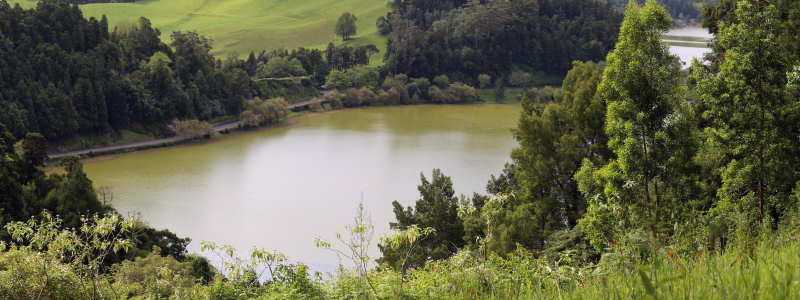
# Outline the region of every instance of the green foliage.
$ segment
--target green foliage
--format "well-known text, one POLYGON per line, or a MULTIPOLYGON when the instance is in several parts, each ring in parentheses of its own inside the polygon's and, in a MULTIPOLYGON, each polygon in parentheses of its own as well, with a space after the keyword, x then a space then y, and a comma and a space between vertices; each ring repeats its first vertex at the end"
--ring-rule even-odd
POLYGON ((275 98, 264 101, 257 97, 247 101, 247 107, 240 116, 240 118, 245 126, 254 127, 262 125, 270 125, 279 123, 288 115, 289 111, 287 107, 288 105, 284 99, 280 98, 275 98))
MULTIPOLYGON (((621 15, 610 7, 605 1, 559 0, 525 1, 428 1, 394 1, 393 10, 384 18, 386 23, 383 27, 389 33, 384 63, 387 71, 393 74, 404 73, 411 77, 422 77, 431 78, 440 74, 447 74, 451 80, 475 84, 479 74, 485 74, 495 77, 505 77, 513 70, 519 69, 531 73, 556 74, 559 78, 568 71, 573 60, 600 60, 612 47, 617 35, 621 15)), ((436 83, 440 89, 445 89, 449 83, 443 84, 436 83)), ((529 77, 526 83, 533 83, 533 78, 529 77)))
POLYGON ((462 83, 457 82, 449 85, 448 90, 449 95, 450 93, 452 103, 469 103, 474 102, 478 100, 476 92, 474 88, 470 86, 466 85, 462 83))
POLYGON ((336 24, 334 32, 338 35, 341 36, 343 41, 347 41, 351 36, 357 34, 357 29, 356 24, 357 18, 353 15, 347 12, 340 16, 336 24))
POLYGON ((758 223, 765 222, 771 227, 785 219, 785 213, 791 211, 796 203, 789 198, 799 178, 796 170, 800 163, 797 157, 798 142, 796 133, 798 129, 797 98, 787 90, 787 77, 792 67, 788 54, 778 38, 782 24, 777 7, 768 1, 737 1, 734 10, 726 21, 719 23, 717 46, 726 53, 720 63, 718 73, 698 65, 695 75, 704 108, 703 117, 709 121, 705 133, 708 138, 707 143, 720 150, 717 156, 721 163, 715 165, 720 182, 716 195, 719 200, 712 212, 713 227, 723 240, 744 237, 747 241, 758 234, 758 223))
POLYGON ((69 227, 78 227, 82 222, 81 220, 83 215, 90 215, 94 213, 104 213, 112 210, 99 201, 91 182, 83 171, 82 165, 78 159, 73 157, 69 157, 63 160, 62 165, 66 169, 66 174, 62 175, 58 174, 53 174, 49 176, 48 180, 53 188, 46 195, 43 199, 38 210, 46 209, 60 216, 69 227))
POLYGON ((492 81, 491 76, 490 76, 486 74, 480 74, 478 77, 479 86, 481 89, 485 89, 489 87, 492 83, 492 81))
MULTIPOLYGON (((526 92, 522 97, 523 110, 513 135, 520 145, 512 151, 512 164, 507 165, 499 177, 492 177, 486 190, 495 195, 481 209, 481 222, 486 232, 488 249, 502 255, 512 253, 519 245, 531 249, 539 250, 555 247, 547 244, 552 241, 551 234, 574 228, 586 210, 586 200, 578 191, 578 185, 574 178, 583 160, 604 161, 610 154, 605 145, 607 140, 603 127, 605 120, 605 103, 595 92, 601 78, 601 72, 594 62, 576 63, 563 82, 563 86, 555 101, 544 106, 530 102, 526 92)), ((530 93, 541 103, 554 94, 552 89, 538 89, 530 93)))
POLYGON ((682 101, 685 89, 679 86, 679 65, 661 41, 661 35, 672 23, 665 10, 654 1, 649 0, 643 8, 632 2, 628 5, 617 45, 607 58, 608 63, 597 91, 607 105, 605 129, 613 156, 605 165, 587 161, 576 176, 581 193, 590 201, 587 217, 582 223, 593 244, 601 250, 614 238, 608 237, 615 232, 620 234, 635 228, 650 228, 654 236, 671 236, 696 219, 695 206, 685 200, 696 198, 696 168, 693 163, 695 147, 691 112, 682 101))
POLYGON ((197 120, 179 120, 175 119, 168 127, 176 136, 191 136, 195 137, 200 136, 210 136, 214 134, 213 126, 210 123, 197 120))
POLYGON ((60 141, 79 135, 106 135, 125 130, 135 129, 157 135, 165 133, 167 123, 174 119, 193 119, 208 120, 241 112, 243 99, 252 97, 251 82, 242 60, 232 59, 223 64, 211 55, 211 41, 195 32, 173 31, 170 46, 159 39, 160 34, 145 17, 110 34, 106 18, 84 18, 80 10, 64 2, 46 1, 29 10, 12 8, 8 5, 0 5, 0 19, 11 21, 0 24, 0 68, 4 70, 0 74, 0 121, 12 125, 13 136, 20 138, 31 132, 38 132, 51 141, 60 141), (10 26, 13 24, 29 24, 25 26, 10 26))
POLYGON ((26 222, 12 222, 5 225, 13 241, 9 250, 5 250, 2 257, 8 271, 1 273, 0 289, 5 290, 3 294, 23 298, 43 297, 48 298, 68 298, 99 299, 111 287, 103 274, 103 261, 111 254, 127 250, 133 245, 131 241, 121 238, 134 227, 134 220, 123 220, 116 215, 96 216, 92 218, 82 218, 80 229, 63 229, 61 220, 45 212, 41 216, 41 220, 32 218, 26 222))
POLYGON ((344 89, 352 87, 358 88, 362 87, 377 88, 378 86, 380 76, 376 68, 365 66, 357 66, 350 69, 342 71, 338 70, 333 70, 328 76, 325 85, 326 89, 344 89))
POLYGON ((369 254, 374 232, 374 226, 370 217, 364 207, 363 203, 360 203, 352 224, 345 225, 346 235, 338 232, 335 234, 338 245, 335 245, 327 240, 317 237, 314 241, 317 248, 326 249, 334 252, 340 259, 346 259, 352 262, 352 269, 348 270, 340 265, 340 270, 344 270, 342 275, 345 275, 352 280, 348 289, 351 297, 354 296, 358 298, 369 298, 373 295, 378 296, 378 293, 370 275, 369 265, 373 259, 369 254))
POLYGON ((277 56, 268 60, 266 64, 259 65, 257 72, 257 76, 264 78, 277 78, 284 77, 303 76, 307 74, 306 70, 303 67, 302 63, 296 58, 289 59, 288 57, 277 56))
POLYGON ((389 239, 383 240, 379 247, 384 255, 378 262, 385 263, 397 270, 403 271, 407 268, 417 268, 423 266, 427 260, 435 260, 447 258, 465 245, 463 224, 458 215, 458 199, 455 195, 450 177, 445 176, 439 169, 433 169, 430 181, 421 173, 421 183, 418 187, 421 198, 417 200, 414 207, 404 208, 397 200, 392 203, 397 222, 390 223, 390 227, 395 230, 416 235, 415 233, 425 233, 427 237, 406 246, 402 249, 396 245, 394 240, 389 239))
POLYGON ((447 75, 441 74, 434 77, 433 82, 436 86, 442 89, 446 88, 450 85, 450 80, 447 75))
POLYGON ((187 262, 182 263, 169 256, 164 257, 160 255, 160 250, 156 246, 151 253, 144 257, 138 257, 131 261, 124 261, 120 264, 114 265, 111 271, 115 282, 125 282, 124 290, 128 297, 138 295, 160 299, 168 298, 171 296, 184 297, 188 296, 186 291, 190 290, 196 284, 197 280, 192 275, 193 272, 191 263, 187 262))

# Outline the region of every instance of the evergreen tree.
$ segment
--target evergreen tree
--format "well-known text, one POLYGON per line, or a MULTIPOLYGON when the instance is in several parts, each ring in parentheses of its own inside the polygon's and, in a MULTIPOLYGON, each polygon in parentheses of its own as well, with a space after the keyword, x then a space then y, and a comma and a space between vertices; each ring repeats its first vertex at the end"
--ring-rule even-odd
POLYGON ((721 188, 716 192, 720 202, 715 206, 716 228, 731 227, 737 225, 740 230, 753 233, 752 228, 759 222, 768 219, 774 223, 783 218, 786 211, 794 206, 790 196, 797 180, 800 163, 797 138, 799 130, 797 100, 786 95, 787 74, 792 68, 787 54, 779 40, 781 24, 779 10, 767 1, 741 1, 735 3, 735 10, 729 18, 718 24, 717 46, 725 53, 717 73, 710 73, 699 65, 695 77, 699 79, 698 89, 706 109, 704 116, 711 124, 706 130, 708 137, 707 143, 717 145, 721 150, 724 163, 718 172, 721 176, 721 188), (734 220, 737 215, 745 220, 734 220))
POLYGON ((607 105, 605 127, 613 157, 607 164, 597 167, 595 162, 586 160, 576 177, 580 183, 580 191, 590 200, 587 216, 582 222, 594 245, 603 248, 618 235, 633 229, 651 229, 654 235, 669 234, 674 230, 673 225, 688 218, 684 200, 693 198, 695 168, 693 164, 694 148, 691 113, 683 102, 684 89, 679 86, 679 65, 661 41, 661 34, 670 28, 673 19, 653 0, 648 0, 642 8, 634 0, 628 5, 616 47, 607 57, 608 64, 597 90, 607 105))
MULTIPOLYGON (((423 266, 428 259, 445 259, 456 252, 466 244, 463 240, 464 232, 462 222, 458 215, 458 199, 455 195, 450 177, 446 176, 438 169, 433 169, 430 181, 421 173, 421 183, 418 187, 421 198, 417 200, 414 207, 404 208, 398 201, 393 201, 394 212, 397 222, 389 224, 391 228, 397 230, 406 230, 413 225, 423 228, 431 228, 435 230, 431 236, 415 243, 419 243, 410 254, 404 267, 414 268, 423 266)), ((399 268, 404 258, 404 252, 384 245, 379 245, 383 255, 379 263, 385 262, 394 267, 399 268)))
POLYGON ((510 253, 519 244, 527 248, 540 250, 546 247, 551 234, 573 228, 586 210, 586 199, 580 194, 574 176, 585 158, 601 163, 609 156, 603 124, 606 107, 603 101, 596 93, 601 77, 601 71, 595 63, 589 62, 584 63, 576 62, 565 78, 562 89, 555 102, 542 106, 531 102, 525 93, 522 101, 523 111, 514 135, 519 145, 512 153, 513 164, 507 165, 503 173, 498 178, 492 177, 487 189, 494 194, 503 194, 507 196, 502 206, 484 209, 500 208, 498 211, 484 211, 483 215, 492 216, 493 227, 485 229, 490 234, 489 249, 502 254, 510 253))

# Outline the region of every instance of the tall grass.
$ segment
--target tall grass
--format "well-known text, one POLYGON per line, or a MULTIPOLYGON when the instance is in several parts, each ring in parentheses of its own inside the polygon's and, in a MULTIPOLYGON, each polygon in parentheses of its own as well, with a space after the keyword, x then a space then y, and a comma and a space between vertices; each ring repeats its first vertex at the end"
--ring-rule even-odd
MULTIPOLYGON (((474 253, 463 252, 445 261, 429 263, 426 267, 403 275, 385 269, 372 274, 382 298, 389 299, 635 299, 800 299, 800 244, 795 241, 763 243, 753 251, 731 250, 722 254, 698 254, 688 257, 680 257, 666 253, 659 254, 649 263, 628 263, 602 264, 584 268, 571 267, 564 258, 553 260, 534 258, 529 252, 519 252, 506 259, 493 256, 484 259, 474 253)), ((329 293, 347 298, 347 291, 352 285, 351 279, 344 276, 329 285, 329 293)))

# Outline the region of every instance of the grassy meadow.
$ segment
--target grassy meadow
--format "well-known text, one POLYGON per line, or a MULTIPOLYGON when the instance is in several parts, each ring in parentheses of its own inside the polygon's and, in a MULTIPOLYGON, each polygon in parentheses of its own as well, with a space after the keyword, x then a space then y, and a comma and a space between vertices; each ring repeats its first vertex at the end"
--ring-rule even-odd
MULTIPOLYGON (((311 48, 325 48, 330 41, 340 45, 341 39, 334 34, 334 26, 339 16, 345 12, 350 12, 358 18, 358 32, 349 43, 355 45, 374 44, 381 50, 381 54, 373 56, 373 62, 380 63, 379 55, 383 54, 385 47, 385 39, 378 34, 375 22, 378 17, 385 14, 389 9, 385 0, 306 0, 300 1, 278 0, 184 0, 171 1, 147 0, 134 3, 110 3, 81 5, 82 10, 86 16, 100 17, 106 15, 112 29, 114 25, 134 21, 141 16, 147 17, 162 33, 162 39, 168 41, 170 33, 175 30, 187 31, 193 30, 214 40, 214 53, 218 56, 225 56, 234 53, 244 57, 251 51, 266 49, 306 47, 311 48)), ((18 2, 24 7, 35 7, 36 0, 12 0, 11 3, 18 2)))

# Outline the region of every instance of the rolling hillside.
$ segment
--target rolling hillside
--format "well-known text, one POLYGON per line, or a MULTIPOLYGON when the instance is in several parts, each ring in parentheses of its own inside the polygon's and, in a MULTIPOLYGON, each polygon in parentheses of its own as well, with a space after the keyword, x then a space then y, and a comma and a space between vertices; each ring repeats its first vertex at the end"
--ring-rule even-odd
MULTIPOLYGON (((110 26, 135 20, 140 16, 146 16, 162 33, 162 39, 168 40, 171 30, 194 30, 214 40, 214 51, 216 55, 223 56, 234 52, 241 56, 245 56, 252 50, 304 47, 323 48, 330 42, 340 43, 341 39, 332 32, 337 19, 343 12, 350 12, 358 17, 358 33, 350 43, 357 45, 373 43, 383 52, 385 48, 385 39, 378 34, 375 22, 378 17, 389 11, 385 0, 305 0, 301 1, 283 0, 149 0, 132 3, 89 4, 80 6, 85 15, 97 17, 107 15, 110 26)), ((23 7, 35 6, 36 0, 18 0, 23 7)))

